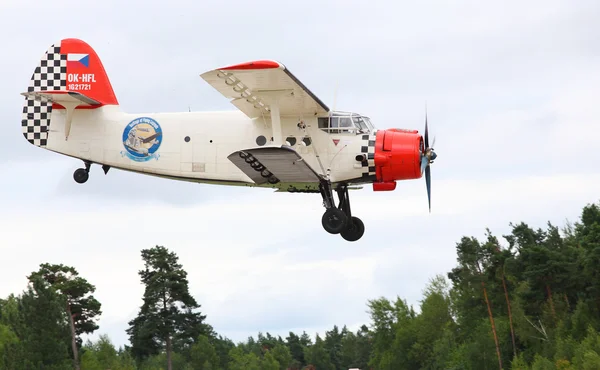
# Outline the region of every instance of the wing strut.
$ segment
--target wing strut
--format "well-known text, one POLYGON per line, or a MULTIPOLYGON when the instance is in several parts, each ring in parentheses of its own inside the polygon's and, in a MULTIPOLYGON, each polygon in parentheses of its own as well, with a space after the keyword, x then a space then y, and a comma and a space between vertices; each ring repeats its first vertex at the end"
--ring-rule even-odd
POLYGON ((260 90, 256 91, 266 102, 270 108, 271 122, 272 126, 273 144, 279 146, 283 145, 283 137, 282 133, 280 111, 279 106, 279 102, 281 98, 287 95, 291 95, 294 91, 291 89, 284 89, 280 90, 260 90))

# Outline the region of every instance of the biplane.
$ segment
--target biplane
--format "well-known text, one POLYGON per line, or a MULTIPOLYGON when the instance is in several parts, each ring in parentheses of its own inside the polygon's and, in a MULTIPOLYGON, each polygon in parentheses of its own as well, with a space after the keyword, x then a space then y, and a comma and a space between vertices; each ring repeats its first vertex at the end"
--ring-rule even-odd
POLYGON ((279 192, 320 194, 325 210, 321 220, 323 229, 348 241, 358 241, 365 232, 364 223, 351 213, 349 191, 371 184, 373 191, 393 191, 397 181, 421 178, 425 173, 428 198, 431 204, 430 165, 437 156, 429 143, 426 113, 424 137, 417 130, 397 129, 378 130, 367 116, 351 112, 332 111, 281 63, 269 60, 254 61, 214 69, 199 75, 238 109, 230 111, 131 114, 122 111, 102 62, 90 45, 80 39, 64 39, 47 50, 32 75, 25 99, 22 115, 22 133, 29 143, 44 149, 82 160, 84 166, 75 170, 73 176, 76 182, 82 184, 88 180, 91 164, 100 165, 106 175, 111 168, 171 179, 210 184, 272 188, 279 192))

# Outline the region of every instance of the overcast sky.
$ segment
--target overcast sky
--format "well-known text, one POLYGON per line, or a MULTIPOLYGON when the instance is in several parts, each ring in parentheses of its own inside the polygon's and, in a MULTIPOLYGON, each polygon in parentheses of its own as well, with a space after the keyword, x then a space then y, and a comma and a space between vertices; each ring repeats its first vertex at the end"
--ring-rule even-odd
POLYGON ((0 27, 5 52, 0 60, 0 124, 3 144, 0 148, 0 221, 1 237, 0 298, 24 290, 27 276, 43 262, 71 264, 96 287, 103 313, 97 334, 108 333, 117 346, 128 342, 125 330, 142 303, 143 287, 136 272, 143 267, 139 250, 161 244, 177 253, 189 277, 191 291, 218 332, 236 341, 267 331, 285 337, 290 330, 322 333, 336 324, 355 328, 368 321, 367 299, 400 296, 417 305, 428 279, 450 270, 456 263, 455 243, 464 235, 483 237, 486 226, 499 236, 509 231, 509 222, 527 221, 533 227, 544 227, 548 220, 562 226, 566 218, 576 222, 583 206, 599 199, 600 176, 597 147, 600 86, 600 3, 596 0, 547 0, 487 2, 473 1, 367 1, 233 2, 165 1, 35 2, 0 0, 0 27), (22 95, 39 60, 49 45, 68 37, 81 38, 94 47, 103 62, 124 111, 135 113, 196 110, 234 110, 231 104, 198 76, 203 72, 224 65, 256 59, 278 59, 332 108, 335 86, 339 82, 336 109, 368 114, 377 127, 423 129, 425 101, 438 157, 432 167, 432 213, 428 215, 425 180, 399 183, 395 192, 373 193, 371 186, 351 194, 353 213, 366 222, 366 235, 357 243, 348 243, 323 231, 319 220, 324 210, 319 195, 273 193, 269 190, 222 187, 171 181, 113 170, 106 176, 95 166, 84 186, 73 182, 72 173, 82 162, 31 146, 21 135, 22 95))

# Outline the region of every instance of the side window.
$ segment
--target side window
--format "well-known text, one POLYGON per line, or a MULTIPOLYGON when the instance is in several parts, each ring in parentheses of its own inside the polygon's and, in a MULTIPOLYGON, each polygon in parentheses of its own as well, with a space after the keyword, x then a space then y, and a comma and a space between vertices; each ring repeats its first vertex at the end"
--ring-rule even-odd
POLYGON ((339 127, 342 128, 347 129, 352 128, 354 127, 352 123, 351 118, 347 117, 340 117, 339 120, 339 127))
POLYGON ((318 120, 318 127, 326 131, 329 127, 329 117, 319 117, 318 120))
POLYGON ((330 117, 318 117, 318 128, 328 133, 337 134, 360 134, 372 131, 373 127, 368 117, 353 114, 351 115, 337 115, 330 117))
POLYGON ((319 117, 318 120, 318 127, 324 131, 330 133, 338 133, 341 131, 337 129, 339 126, 339 117, 319 117))

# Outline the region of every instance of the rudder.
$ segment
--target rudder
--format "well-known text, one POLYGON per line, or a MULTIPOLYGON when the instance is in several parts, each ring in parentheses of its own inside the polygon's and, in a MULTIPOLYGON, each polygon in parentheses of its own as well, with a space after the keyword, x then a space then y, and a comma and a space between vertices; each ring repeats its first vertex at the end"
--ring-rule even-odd
MULTIPOLYGON (((51 91, 77 92, 102 103, 92 109, 105 105, 119 105, 109 79, 101 62, 93 48, 82 40, 74 39, 65 39, 51 46, 43 56, 31 77, 28 92, 51 91)), ((26 97, 22 114, 22 130, 24 137, 32 144, 43 148, 47 144, 52 114, 54 109, 65 109, 61 106, 42 100, 26 97)), ((88 107, 80 107, 77 109, 84 109, 88 107)))

